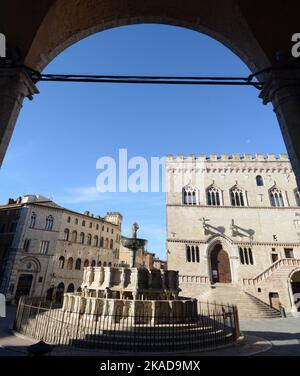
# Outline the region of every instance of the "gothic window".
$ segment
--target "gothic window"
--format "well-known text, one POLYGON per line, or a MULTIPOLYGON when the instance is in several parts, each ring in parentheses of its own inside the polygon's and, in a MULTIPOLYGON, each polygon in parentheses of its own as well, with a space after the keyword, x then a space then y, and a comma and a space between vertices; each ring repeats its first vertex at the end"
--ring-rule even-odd
POLYGON ((113 239, 111 239, 110 242, 110 249, 113 249, 113 239))
POLYGON ((242 265, 253 265, 254 263, 252 249, 248 247, 243 247, 245 248, 239 247, 239 251, 240 261, 242 265))
POLYGON ((45 254, 43 255, 47 254, 49 246, 49 241, 41 241, 40 244, 40 254, 45 254))
POLYGON ((85 226, 85 220, 82 221, 82 226, 85 226))
POLYGON ((98 261, 98 267, 101 267, 102 263, 101 261, 98 261))
POLYGON ((71 237, 71 241, 73 242, 77 242, 77 231, 74 230, 72 233, 71 237))
POLYGON ((230 191, 231 205, 240 207, 242 206, 246 206, 246 200, 244 191, 239 188, 236 186, 234 186, 230 191))
POLYGON ((80 235, 80 243, 83 244, 84 244, 85 236, 83 232, 81 232, 80 235))
POLYGON ((75 223, 77 226, 78 222, 78 218, 75 219, 75 223))
POLYGON ((105 240, 104 248, 108 249, 109 244, 109 240, 107 237, 105 240))
POLYGON ((213 186, 210 186, 207 190, 207 205, 216 206, 220 206, 221 204, 221 194, 220 190, 213 186))
POLYGON ((52 230, 53 226, 54 220, 52 215, 50 215, 46 217, 46 221, 45 228, 47 230, 52 230))
POLYGON ((92 260, 91 265, 93 267, 97 266, 96 265, 96 261, 94 260, 92 260))
POLYGON ((197 246, 186 246, 186 260, 187 262, 191 262, 195 263, 195 262, 199 263, 200 262, 200 258, 199 247, 197 246))
POLYGON ((69 229, 66 228, 64 231, 64 240, 67 241, 69 240, 69 229))
POLYGON ((68 259, 67 264, 67 270, 72 270, 73 266, 73 258, 72 257, 68 259))
POLYGON ((94 246, 98 246, 98 237, 99 236, 95 235, 93 240, 93 244, 94 246))
POLYGON ((59 269, 63 269, 64 267, 65 259, 62 255, 59 259, 59 269))
POLYGON ((29 227, 31 228, 35 228, 36 221, 36 217, 37 217, 35 212, 34 212, 31 214, 30 225, 29 227))
POLYGON ((71 218, 72 217, 68 216, 67 221, 69 224, 71 222, 71 218))
POLYGON ((199 204, 198 195, 198 189, 195 188, 189 185, 187 186, 185 186, 182 191, 183 197, 183 204, 188 205, 197 205, 199 204))
POLYGON ((79 257, 76 261, 75 266, 75 270, 80 270, 81 268, 81 260, 79 257))
POLYGON ((87 236, 87 245, 91 245, 92 236, 93 235, 89 234, 87 236))
POLYGON ((300 194, 298 189, 295 189, 295 195, 297 206, 300 206, 300 194))
POLYGON ((284 203, 282 191, 276 187, 273 187, 269 192, 270 196, 271 206, 276 207, 283 207, 285 206, 284 203))
POLYGON ((256 185, 259 186, 263 186, 264 184, 263 179, 261 175, 257 175, 256 178, 256 185))

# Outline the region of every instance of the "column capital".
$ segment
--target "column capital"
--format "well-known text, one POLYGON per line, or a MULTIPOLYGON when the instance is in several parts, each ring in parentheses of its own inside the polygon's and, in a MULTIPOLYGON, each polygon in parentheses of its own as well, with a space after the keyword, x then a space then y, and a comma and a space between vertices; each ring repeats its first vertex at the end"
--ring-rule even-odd
POLYGON ((9 97, 12 93, 12 88, 16 89, 15 90, 15 98, 21 97, 22 98, 26 97, 31 100, 33 99, 33 95, 39 93, 39 91, 32 80, 26 68, 22 66, 16 66, 8 59, 0 58, 0 87, 2 96, 7 90, 7 94, 9 97))
POLYGON ((281 67, 281 66, 274 67, 274 69, 268 72, 263 73, 260 80, 264 82, 263 87, 259 96, 263 101, 265 105, 272 101, 275 110, 282 100, 285 100, 292 96, 300 96, 300 58, 298 62, 293 62, 281 67))

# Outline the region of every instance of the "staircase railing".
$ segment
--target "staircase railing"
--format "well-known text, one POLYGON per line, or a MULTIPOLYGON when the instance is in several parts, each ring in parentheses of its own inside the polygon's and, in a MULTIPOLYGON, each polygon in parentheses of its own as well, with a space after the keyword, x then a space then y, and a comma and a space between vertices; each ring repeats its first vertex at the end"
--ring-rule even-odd
POLYGON ((259 274, 254 278, 244 278, 243 280, 243 284, 246 285, 255 285, 260 282, 261 282, 266 279, 277 270, 283 266, 300 266, 300 259, 292 258, 282 258, 284 259, 280 259, 275 262, 269 267, 264 271, 259 274))

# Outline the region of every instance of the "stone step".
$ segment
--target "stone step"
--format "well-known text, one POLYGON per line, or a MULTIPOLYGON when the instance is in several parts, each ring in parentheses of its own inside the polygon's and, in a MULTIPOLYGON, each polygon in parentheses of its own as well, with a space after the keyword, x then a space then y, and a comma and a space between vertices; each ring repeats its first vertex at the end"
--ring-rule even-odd
POLYGON ((214 303, 221 304, 237 305, 240 319, 255 318, 271 318, 280 317, 279 312, 253 296, 245 292, 238 286, 230 284, 215 284, 211 289, 209 293, 207 291, 198 297, 201 302, 202 296, 208 301, 214 303))

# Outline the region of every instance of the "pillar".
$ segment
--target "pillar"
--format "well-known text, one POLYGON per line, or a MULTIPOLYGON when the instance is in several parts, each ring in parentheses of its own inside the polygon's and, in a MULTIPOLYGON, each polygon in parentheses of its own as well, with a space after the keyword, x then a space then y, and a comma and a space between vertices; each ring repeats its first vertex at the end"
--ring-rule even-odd
POLYGON ((296 178, 298 187, 300 188, 300 59, 299 61, 291 62, 286 65, 281 67, 279 66, 270 72, 264 74, 262 80, 264 81, 264 85, 260 95, 264 104, 272 102, 275 113, 277 117, 288 153, 296 178))
POLYGON ((7 59, 0 59, 0 166, 1 166, 17 120, 18 115, 22 106, 23 101, 26 96, 31 99, 34 94, 38 93, 37 89, 24 68, 15 68, 11 67, 7 59))

